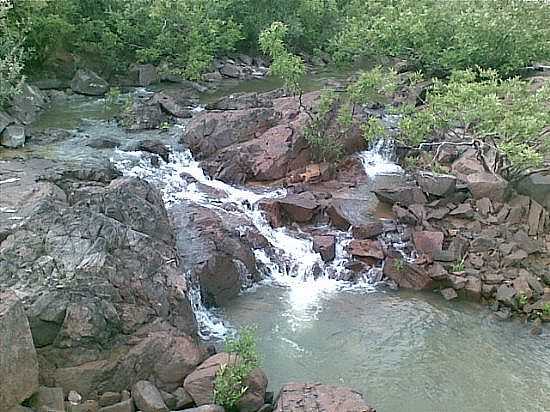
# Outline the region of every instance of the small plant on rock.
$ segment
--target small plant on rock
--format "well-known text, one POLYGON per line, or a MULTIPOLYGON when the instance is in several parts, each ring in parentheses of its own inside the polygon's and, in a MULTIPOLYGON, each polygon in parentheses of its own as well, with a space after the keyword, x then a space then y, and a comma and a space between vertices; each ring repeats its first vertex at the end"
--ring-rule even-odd
POLYGON ((520 309, 524 307, 528 302, 528 298, 526 294, 522 292, 520 292, 516 297, 516 303, 518 308, 520 309))
POLYGON ((396 271, 401 272, 405 269, 405 262, 403 258, 396 258, 393 263, 393 265, 396 271))
POLYGON ((542 313, 543 317, 548 318, 550 318, 550 302, 545 302, 543 306, 542 313))
POLYGON ((255 329, 251 327, 245 327, 241 329, 237 338, 231 338, 227 340, 225 350, 231 354, 231 362, 222 366, 218 372, 214 381, 214 403, 223 406, 227 412, 236 412, 238 402, 247 390, 246 381, 252 370, 258 367, 259 363, 259 358, 256 345, 255 329))
POLYGON ((465 268, 464 261, 465 263, 465 257, 460 260, 457 260, 451 267, 451 272, 455 273, 459 273, 464 272, 465 268))

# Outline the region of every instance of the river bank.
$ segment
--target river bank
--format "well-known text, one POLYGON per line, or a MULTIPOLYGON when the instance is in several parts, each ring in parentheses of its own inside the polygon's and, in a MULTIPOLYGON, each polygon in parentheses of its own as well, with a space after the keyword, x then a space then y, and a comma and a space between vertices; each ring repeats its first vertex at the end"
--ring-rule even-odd
MULTIPOLYGON (((25 148, 2 152, 1 287, 16 293, 23 303, 38 354, 42 384, 76 391, 87 400, 106 392, 123 392, 144 378, 174 395, 187 378, 213 351, 198 339, 223 338, 228 328, 246 319, 238 302, 264 302, 270 309, 251 312, 273 314, 274 318, 298 315, 297 328, 320 322, 328 328, 322 296, 344 296, 330 301, 328 312, 350 314, 349 339, 364 339, 353 332, 372 310, 357 303, 344 290, 357 288, 358 301, 371 299, 373 290, 398 287, 444 291, 444 295, 494 302, 496 317, 507 318, 516 313, 538 318, 548 300, 548 247, 547 214, 535 199, 510 204, 499 199, 501 182, 476 182, 490 186, 480 198, 455 178, 432 176, 437 184, 423 184, 394 163, 392 144, 368 146, 360 134, 344 136, 347 157, 339 165, 313 164, 302 133, 306 117, 294 99, 279 91, 230 96, 203 104, 187 90, 154 92, 138 90, 119 124, 109 121, 104 99, 59 96, 53 110, 42 115, 25 148), (240 297, 241 290, 271 280, 290 291, 290 299, 264 287, 240 297), (227 307, 228 326, 207 308, 212 306, 227 307), (276 313, 281 302, 290 302, 290 313, 276 313), (518 307, 519 292, 529 300, 518 307), (488 279, 488 264, 495 276, 488 279), (463 268, 451 267, 462 260, 463 268)), ((430 314, 406 334, 381 338, 389 348, 395 338, 403 348, 414 347, 417 337, 432 334, 434 319, 452 331, 467 327, 480 332, 485 330, 484 315, 456 315, 451 302, 439 311, 410 295, 397 305, 392 291, 371 304, 385 308, 378 317, 393 331, 392 315, 402 315, 403 305, 412 307, 398 322, 412 323, 417 312, 430 314)), ((507 344, 493 356, 523 359, 527 371, 535 355, 541 378, 527 385, 533 390, 517 404, 543 410, 548 383, 547 330, 543 326, 541 336, 529 338, 522 327, 522 345, 507 344)), ((267 371, 277 372, 277 387, 288 380, 277 371, 279 355, 286 359, 294 344, 274 351, 263 340, 271 326, 262 316, 250 320, 259 324, 267 371)), ((287 378, 355 386, 359 382, 344 376, 336 383, 330 365, 287 378)), ((487 405, 510 406, 510 399, 497 399, 512 382, 505 379, 487 400, 469 409, 486 411, 487 405)), ((423 352, 434 364, 450 362, 441 358, 441 347, 453 335, 449 331, 423 352)), ((476 357, 460 357, 466 368, 458 372, 468 393, 474 390, 466 377, 481 360, 476 357)), ((451 156, 452 161, 466 163, 476 173, 480 163, 463 149, 451 156)), ((315 346, 327 337, 313 335, 297 348, 315 353, 328 350, 315 346)), ((515 366, 508 364, 501 369, 491 369, 483 381, 513 372, 515 366)), ((346 354, 351 358, 369 355, 368 345, 384 345, 371 341, 346 354)), ((440 410, 440 402, 418 403, 418 410, 440 410)), ((397 404, 385 401, 377 392, 381 411, 394 409, 397 404)), ((304 103, 314 107, 318 93, 304 95, 304 103)), ((257 409, 269 399, 261 385, 257 409)), ((368 396, 371 378, 360 382, 368 396)), ((279 337, 292 340, 293 328, 279 337)), ((428 369, 418 373, 425 378, 436 372, 428 369)), ((449 394, 446 401, 458 405, 457 397, 449 394)), ((391 352, 383 355, 391 368, 391 352)), ((492 331, 487 338, 498 347, 492 331)), ((420 390, 418 400, 430 395, 420 390)), ((377 325, 366 322, 371 333, 377 325)), ((483 355, 483 340, 476 355, 483 355)), ((393 381, 383 384, 390 390, 393 381)))

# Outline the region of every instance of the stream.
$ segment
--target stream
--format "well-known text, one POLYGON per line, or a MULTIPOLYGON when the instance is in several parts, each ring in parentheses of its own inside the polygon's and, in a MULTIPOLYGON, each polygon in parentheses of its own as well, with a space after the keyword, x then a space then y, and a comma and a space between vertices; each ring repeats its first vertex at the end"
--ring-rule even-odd
MULTIPOLYGON (((550 411, 550 335, 529 336, 527 326, 517 322, 500 322, 492 319, 488 310, 473 302, 446 302, 439 294, 402 291, 397 292, 371 281, 371 275, 354 284, 334 279, 345 269, 346 245, 351 235, 338 231, 336 260, 327 265, 313 249, 311 240, 297 229, 272 229, 256 206, 260 199, 284 196, 284 189, 250 188, 236 187, 208 178, 188 150, 176 144, 184 124, 174 126, 169 130, 128 133, 108 120, 101 100, 76 97, 68 103, 54 105, 37 124, 37 128, 56 127, 74 130, 74 137, 60 143, 36 147, 31 144, 21 151, 22 155, 77 161, 98 161, 109 158, 126 176, 137 176, 151 181, 161 189, 168 209, 185 199, 215 210, 228 203, 234 205, 233 212, 244 218, 268 240, 274 251, 271 255, 257 249, 255 258, 261 263, 267 278, 221 309, 210 310, 202 305, 198 290, 194 291, 193 302, 203 337, 217 342, 243 325, 255 325, 263 366, 270 380, 270 390, 277 391, 283 383, 291 381, 311 381, 346 385, 362 392, 378 412, 429 412, 550 411), (128 148, 136 137, 162 140, 175 150, 171 163, 155 168, 139 152, 114 149, 97 150, 82 145, 82 140, 96 137, 109 138, 128 148), (197 183, 189 183, 180 177, 183 172, 192 176, 197 183), (314 267, 321 267, 321 276, 314 276, 314 267), (204 185, 217 190, 203 192, 204 185)), ((391 145, 379 140, 370 150, 358 154, 368 175, 373 181, 386 175, 404 173, 391 159, 391 145)), ((246 89, 268 87, 247 84, 246 89)))

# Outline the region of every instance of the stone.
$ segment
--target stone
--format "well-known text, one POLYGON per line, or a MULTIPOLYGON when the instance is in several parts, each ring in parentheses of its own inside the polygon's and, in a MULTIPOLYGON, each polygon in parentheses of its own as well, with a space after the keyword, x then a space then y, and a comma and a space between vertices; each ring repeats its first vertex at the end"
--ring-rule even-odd
POLYGON ((39 89, 24 82, 23 83, 19 93, 14 97, 13 97, 8 111, 9 115, 16 119, 21 123, 25 125, 28 125, 37 119, 40 112, 46 108, 46 98, 39 89))
POLYGON ((448 279, 453 289, 458 290, 463 290, 467 283, 467 279, 465 277, 456 275, 450 275, 449 274, 448 279))
POLYGON ((263 211, 270 225, 274 228, 282 227, 284 224, 282 215, 281 206, 279 202, 275 200, 269 200, 263 199, 258 204, 259 208, 263 211))
POLYGON ((238 93, 225 96, 214 102, 209 104, 206 108, 213 110, 240 110, 265 107, 273 107, 273 100, 266 98, 263 94, 255 93, 238 93))
POLYGON ((102 96, 107 92, 109 88, 109 84, 103 79, 94 72, 90 70, 84 69, 79 69, 76 73, 74 77, 71 82, 71 89, 76 93, 85 95, 96 96, 102 96))
POLYGON ((178 387, 173 393, 176 399, 176 401, 175 405, 173 409, 176 410, 184 409, 189 407, 193 405, 194 401, 190 395, 183 387, 178 387))
POLYGON ((448 276, 449 275, 447 270, 440 263, 436 262, 434 262, 429 268, 428 270, 430 277, 434 280, 438 281, 447 280, 448 276))
POLYGON ((32 397, 30 401, 30 406, 35 409, 39 411, 56 412, 65 412, 64 397, 63 389, 58 387, 54 388, 40 386, 37 391, 32 397))
POLYGON ((517 293, 515 289, 511 286, 506 284, 503 284, 497 288, 496 300, 506 305, 511 306, 514 304, 514 299, 517 293))
POLYGON ((500 177, 494 174, 486 172, 478 172, 468 175, 466 178, 466 183, 474 199, 478 199, 487 198, 495 202, 501 202, 504 200, 505 192, 507 188, 507 182, 500 177))
POLYGON ((540 318, 536 318, 533 322, 531 326, 530 333, 533 336, 537 336, 542 334, 542 321, 540 318))
POLYGON ((481 216, 486 217, 490 214, 494 212, 493 206, 491 200, 487 198, 481 198, 476 201, 475 206, 476 204, 476 209, 480 214, 481 216))
POLYGON ((371 239, 375 238, 384 233, 384 225, 380 222, 373 222, 371 223, 367 223, 357 226, 353 226, 352 231, 353 237, 360 240, 363 239, 371 239))
POLYGON ((157 388, 150 382, 146 381, 140 381, 132 386, 132 396, 137 408, 143 412, 167 412, 168 408, 165 404, 161 394, 157 388))
POLYGON ((454 299, 458 297, 458 295, 454 289, 450 288, 447 288, 440 291, 445 300, 449 301, 454 299))
POLYGON ((416 249, 420 252, 428 255, 433 256, 434 252, 438 252, 442 250, 443 245, 444 235, 442 232, 428 231, 414 231, 413 234, 413 241, 416 249))
POLYGON ((317 212, 319 205, 317 201, 311 192, 304 192, 299 194, 290 194, 283 198, 278 200, 284 215, 289 220, 294 222, 305 223, 310 222, 317 212))
POLYGON ((424 192, 428 194, 443 197, 447 196, 454 192, 456 188, 456 177, 452 175, 437 174, 429 172, 419 172, 417 176, 417 182, 424 192))
POLYGON ((550 211, 550 171, 543 171, 541 172, 533 173, 521 180, 517 185, 516 189, 519 193, 527 195, 550 211))
POLYGON ((137 146, 137 150, 144 151, 150 153, 155 154, 161 157, 165 163, 169 163, 169 157, 171 153, 171 149, 167 146, 159 141, 149 140, 144 140, 139 142, 137 146))
MULTIPOLYGON (((99 409, 98 412, 135 412, 134 401, 132 398, 128 399, 128 400, 117 403, 113 405, 104 407, 99 409)), ((146 411, 141 411, 144 412, 146 411)))
POLYGON ((420 266, 406 262, 403 258, 393 258, 388 257, 384 264, 383 275, 396 282, 399 287, 407 288, 417 290, 430 289, 433 282, 429 274, 423 269, 420 266))
POLYGON ((73 390, 70 390, 68 394, 67 399, 72 405, 76 405, 80 404, 82 400, 82 396, 77 392, 73 390))
POLYGON ((523 273, 515 279, 513 280, 512 284, 518 296, 524 296, 528 299, 529 299, 533 296, 533 292, 530 287, 528 282, 527 275, 523 273))
POLYGON ((157 82, 158 82, 159 78, 158 74, 157 69, 154 65, 150 64, 133 64, 129 67, 128 74, 131 80, 133 86, 145 87, 157 82))
POLYGON ((114 404, 118 403, 122 400, 121 398, 121 394, 118 392, 105 392, 99 397, 99 401, 98 402, 100 407, 110 406, 114 404))
POLYGON ((319 411, 334 412, 375 412, 360 393, 348 388, 316 383, 288 383, 282 387, 277 397, 275 405, 274 412, 315 412, 319 411))
POLYGON ((364 240, 352 240, 348 246, 348 250, 352 256, 370 258, 378 259, 379 260, 383 260, 385 256, 381 241, 375 240, 366 239, 364 240))
POLYGON ((474 276, 467 276, 466 279, 466 283, 464 287, 464 291, 467 296, 472 299, 478 300, 481 298, 482 284, 481 280, 478 278, 474 276))
POLYGON ((241 71, 239 67, 239 66, 229 63, 225 63, 219 70, 220 74, 223 76, 231 78, 240 78, 241 76, 241 71))
POLYGON ((0 386, 0 405, 7 410, 28 398, 38 390, 38 379, 39 373, 37 355, 32 339, 31 332, 23 304, 17 298, 15 294, 8 292, 0 293, 0 378, 2 382, 0 386))
POLYGON ((203 405, 193 408, 185 409, 185 412, 225 412, 225 410, 222 406, 216 405, 203 405))
POLYGON ((6 112, 0 111, 0 136, 4 130, 10 125, 15 123, 15 120, 8 114, 6 112))
MULTIPOLYGON (((239 362, 239 358, 236 355, 222 352, 212 356, 204 362, 184 380, 184 388, 190 394, 197 406, 212 404, 213 400, 213 386, 215 377, 222 365, 229 365, 235 362, 239 362)), ((267 385, 267 378, 261 369, 254 369, 245 383, 248 388, 238 404, 239 410, 249 412, 257 411, 263 404, 267 385)))
POLYGON ((543 209, 541 205, 535 201, 531 201, 531 205, 529 210, 528 221, 529 230, 528 233, 531 236, 539 235, 540 221, 543 215, 543 209))
POLYGON ((409 225, 415 225, 419 222, 417 218, 412 212, 407 209, 397 205, 393 205, 392 210, 396 217, 398 222, 409 225))
POLYGON ((322 236, 313 236, 313 250, 316 252, 321 254, 323 261, 328 262, 332 261, 335 257, 336 245, 336 241, 335 236, 331 235, 326 235, 322 236))
POLYGON ((24 146, 26 137, 25 130, 23 126, 14 125, 6 127, 0 136, 0 145, 11 148, 16 148, 24 146))
POLYGON ((141 130, 146 130, 159 129, 168 121, 168 117, 163 111, 160 104, 152 98, 134 98, 130 107, 121 113, 118 118, 120 123, 128 130, 136 131, 141 130))
POLYGON ((80 404, 75 405, 69 404, 69 405, 66 412, 98 412, 98 402, 95 400, 87 400, 80 404))
POLYGON ((484 271, 481 275, 483 282, 484 282, 491 285, 497 285, 501 284, 504 280, 504 276, 502 274, 489 271, 484 271))
POLYGON ((454 209, 449 212, 449 216, 453 216, 466 219, 470 219, 473 218, 474 214, 473 209, 470 203, 463 203, 459 205, 454 209))
POLYGON ((160 390, 160 393, 164 402, 166 406, 170 411, 175 410, 177 401, 177 398, 173 394, 160 390))
POLYGON ((373 190, 379 200, 388 203, 393 204, 397 203, 401 205, 408 206, 415 204, 423 204, 427 203, 427 199, 422 190, 417 186, 397 186, 399 187, 377 188, 373 190))

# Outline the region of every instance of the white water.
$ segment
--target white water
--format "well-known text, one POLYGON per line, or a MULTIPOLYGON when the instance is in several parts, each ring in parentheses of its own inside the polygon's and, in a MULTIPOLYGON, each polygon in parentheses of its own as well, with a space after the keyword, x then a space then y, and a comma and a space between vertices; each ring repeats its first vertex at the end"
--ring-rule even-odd
POLYGON ((365 172, 371 179, 378 175, 391 174, 400 174, 404 172, 400 166, 394 162, 393 158, 395 149, 393 141, 389 139, 379 139, 370 150, 364 151, 359 153, 359 156, 363 165, 365 172))
MULTIPOLYGON (((360 287, 366 290, 374 290, 368 279, 354 285, 338 279, 347 271, 345 264, 349 257, 345 248, 350 239, 350 234, 341 232, 337 235, 336 258, 329 264, 325 264, 318 253, 314 252, 312 242, 307 235, 296 230, 292 232, 285 228, 273 229, 256 205, 261 199, 283 197, 287 192, 283 189, 264 191, 255 191, 235 187, 208 177, 193 158, 189 151, 176 152, 171 155, 171 162, 156 168, 151 165, 149 160, 143 157, 141 152, 129 152, 117 151, 111 160, 124 175, 142 178, 152 182, 161 189, 165 203, 169 208, 184 200, 193 202, 205 207, 225 213, 236 213, 244 217, 266 238, 273 248, 274 254, 270 255, 264 250, 258 249, 254 253, 261 270, 269 275, 266 281, 288 289, 289 321, 296 326, 315 318, 320 308, 320 302, 341 290, 360 287), (233 204, 235 212, 229 212, 223 208, 224 204, 233 204)), ((204 337, 222 337, 227 331, 222 321, 202 304, 197 283, 190 279, 194 286, 190 297, 202 332, 204 337)))

